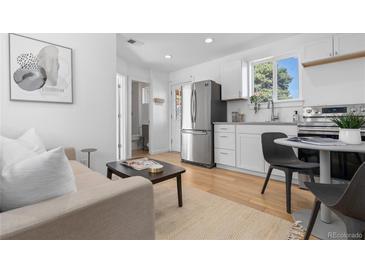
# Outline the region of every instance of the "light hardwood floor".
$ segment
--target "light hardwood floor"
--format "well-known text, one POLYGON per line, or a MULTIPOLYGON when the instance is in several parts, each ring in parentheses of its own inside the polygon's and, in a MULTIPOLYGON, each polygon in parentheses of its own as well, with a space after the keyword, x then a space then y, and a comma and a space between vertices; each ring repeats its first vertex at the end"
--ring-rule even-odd
MULTIPOLYGON (((209 169, 181 162, 179 153, 170 152, 154 155, 149 157, 159 160, 182 166, 186 169, 186 173, 183 174, 182 179, 183 184, 188 184, 192 186, 219 196, 245 205, 256 209, 282 218, 287 220, 292 221, 291 215, 286 213, 285 200, 285 183, 272 180, 271 179, 264 195, 260 193, 265 178, 260 177, 218 168, 209 169)), ((293 184, 292 191, 292 211, 304 208, 312 208, 314 199, 311 193, 298 187, 293 184)), ((148 156, 148 153, 143 151, 135 151, 135 157, 148 156)))

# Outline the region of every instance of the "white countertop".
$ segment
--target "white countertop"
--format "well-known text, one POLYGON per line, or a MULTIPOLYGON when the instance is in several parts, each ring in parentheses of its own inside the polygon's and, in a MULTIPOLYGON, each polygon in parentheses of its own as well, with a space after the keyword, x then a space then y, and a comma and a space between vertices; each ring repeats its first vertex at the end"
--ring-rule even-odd
POLYGON ((282 125, 297 126, 297 123, 291 122, 213 122, 213 124, 218 125, 282 125))
POLYGON ((281 139, 276 139, 274 142, 281 145, 289 146, 299 148, 309 149, 316 150, 329 151, 346 152, 350 152, 365 153, 365 142, 360 143, 362 144, 356 145, 341 145, 337 146, 317 145, 309 144, 300 142, 290 141, 289 142, 287 138, 279 138, 281 139))

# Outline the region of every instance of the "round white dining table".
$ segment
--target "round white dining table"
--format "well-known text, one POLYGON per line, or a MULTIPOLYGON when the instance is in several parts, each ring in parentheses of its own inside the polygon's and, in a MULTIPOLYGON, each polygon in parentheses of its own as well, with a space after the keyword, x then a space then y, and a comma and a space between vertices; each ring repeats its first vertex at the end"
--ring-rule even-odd
MULTIPOLYGON (((318 150, 320 158, 320 183, 325 184, 331 184, 331 165, 330 152, 344 152, 365 153, 365 141, 358 145, 321 145, 304 143, 299 141, 292 141, 287 138, 279 138, 274 141, 275 143, 286 146, 297 148, 309 149, 314 150, 318 150)), ((320 215, 320 220, 325 224, 329 224, 326 226, 322 226, 327 228, 321 231, 321 225, 321 224, 316 224, 317 228, 318 229, 314 229, 312 234, 320 238, 325 238, 326 233, 332 232, 336 232, 345 229, 344 225, 336 216, 332 216, 331 212, 326 206, 322 205, 320 215), (332 223, 336 223, 331 226, 332 223), (318 230, 316 234, 316 230, 318 230)), ((308 223, 310 216, 310 211, 307 210, 303 215, 303 211, 296 215, 305 220, 302 220, 304 224, 308 223)), ((296 213, 293 213, 294 219, 298 220, 298 218, 295 218, 296 213)))

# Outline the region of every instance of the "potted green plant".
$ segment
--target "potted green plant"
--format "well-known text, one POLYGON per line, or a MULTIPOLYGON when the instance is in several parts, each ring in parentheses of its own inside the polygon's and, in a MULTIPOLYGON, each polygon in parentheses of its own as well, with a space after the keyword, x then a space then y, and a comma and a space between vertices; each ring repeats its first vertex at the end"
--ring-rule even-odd
POLYGON ((263 92, 258 92, 256 90, 252 96, 250 96, 250 100, 251 104, 254 104, 254 109, 256 114, 258 112, 260 108, 260 104, 264 102, 268 102, 269 98, 268 94, 266 94, 263 92))
POLYGON ((331 119, 339 128, 339 140, 347 144, 360 144, 361 142, 361 134, 360 129, 365 123, 365 118, 364 116, 360 116, 353 113, 350 113, 345 115, 331 119))

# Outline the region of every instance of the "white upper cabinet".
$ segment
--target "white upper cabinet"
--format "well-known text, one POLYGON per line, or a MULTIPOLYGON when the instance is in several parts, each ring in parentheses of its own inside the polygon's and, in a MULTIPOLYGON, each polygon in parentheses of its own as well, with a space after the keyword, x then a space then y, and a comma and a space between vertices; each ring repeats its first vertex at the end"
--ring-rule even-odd
POLYGON ((338 34, 325 38, 323 38, 313 43, 309 44, 304 47, 303 56, 302 60, 303 66, 317 65, 334 62, 342 61, 356 58, 365 57, 365 34, 338 34))
POLYGON ((334 36, 334 55, 342 55, 365 51, 365 34, 340 34, 334 36))
POLYGON ((248 70, 247 63, 240 60, 235 60, 222 64, 220 72, 221 72, 222 100, 226 100, 247 99, 248 97, 248 70))
POLYGON ((333 56, 333 38, 332 36, 327 38, 323 38, 315 42, 304 47, 303 58, 302 62, 305 63, 314 61, 322 59, 329 58, 333 56))

